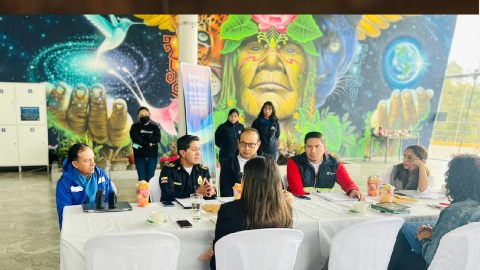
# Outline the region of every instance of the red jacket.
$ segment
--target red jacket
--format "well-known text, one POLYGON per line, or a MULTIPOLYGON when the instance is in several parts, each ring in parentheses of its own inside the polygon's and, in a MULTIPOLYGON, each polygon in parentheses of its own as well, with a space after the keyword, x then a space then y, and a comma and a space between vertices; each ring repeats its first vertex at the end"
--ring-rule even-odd
POLYGON ((344 191, 348 194, 352 190, 360 191, 357 186, 350 177, 343 164, 336 158, 328 154, 324 153, 324 160, 320 166, 317 176, 315 174, 313 166, 309 163, 305 153, 301 154, 301 155, 290 158, 287 164, 287 168, 288 190, 297 196, 306 194, 304 191, 304 181, 309 176, 305 175, 302 177, 301 170, 305 174, 311 175, 315 177, 315 187, 322 188, 333 188, 335 182, 339 184, 344 191), (323 172, 334 169, 335 173, 328 172, 329 178, 334 179, 325 181, 319 177, 323 172), (299 164, 302 169, 302 170, 299 169, 299 164), (331 175, 335 174, 335 176, 331 175))

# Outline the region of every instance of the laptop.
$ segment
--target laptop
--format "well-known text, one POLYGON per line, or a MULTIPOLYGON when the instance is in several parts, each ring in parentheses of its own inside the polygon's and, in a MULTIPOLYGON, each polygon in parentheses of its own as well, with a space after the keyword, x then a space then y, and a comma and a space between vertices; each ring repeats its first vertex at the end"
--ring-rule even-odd
POLYGON ((102 209, 98 209, 97 210, 95 202, 94 204, 84 204, 82 205, 84 213, 85 212, 97 212, 95 213, 102 212, 117 212, 128 211, 132 211, 132 209, 131 205, 127 202, 117 202, 117 206, 114 208, 109 208, 108 203, 105 203, 105 207, 102 209))

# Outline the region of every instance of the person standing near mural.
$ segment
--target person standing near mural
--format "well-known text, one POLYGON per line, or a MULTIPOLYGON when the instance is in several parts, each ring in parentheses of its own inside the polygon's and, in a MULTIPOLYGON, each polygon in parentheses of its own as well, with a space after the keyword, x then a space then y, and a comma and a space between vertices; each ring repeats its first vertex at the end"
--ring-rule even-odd
POLYGON ((130 136, 133 143, 134 159, 139 181, 144 180, 148 182, 154 175, 156 166, 158 161, 158 145, 161 137, 159 128, 156 124, 150 123, 150 111, 145 107, 139 107, 137 116, 140 122, 133 124, 130 130, 130 136))
POLYGON ((220 148, 219 159, 221 165, 224 161, 232 156, 238 149, 238 144, 237 140, 244 129, 244 126, 238 122, 239 117, 239 113, 237 109, 231 109, 229 112, 228 119, 225 123, 221 124, 217 129, 215 133, 215 142, 216 146, 220 148))
POLYGON ((252 128, 254 128, 259 132, 261 141, 261 150, 265 156, 269 156, 276 161, 278 157, 278 139, 280 135, 280 125, 277 118, 275 108, 271 101, 266 101, 263 105, 261 110, 257 118, 252 124, 252 128))

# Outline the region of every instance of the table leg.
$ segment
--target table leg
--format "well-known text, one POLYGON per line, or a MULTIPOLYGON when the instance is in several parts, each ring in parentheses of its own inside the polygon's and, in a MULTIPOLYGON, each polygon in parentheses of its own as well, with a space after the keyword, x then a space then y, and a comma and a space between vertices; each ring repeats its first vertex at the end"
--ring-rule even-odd
POLYGON ((389 146, 389 137, 386 138, 386 142, 385 157, 385 163, 387 163, 388 150, 389 146))
POLYGON ((373 144, 374 138, 372 135, 371 137, 370 151, 369 158, 369 163, 371 162, 371 158, 373 153, 373 144))
POLYGON ((402 147, 402 143, 403 139, 401 138, 399 138, 399 142, 400 140, 399 145, 400 145, 399 152, 399 160, 401 160, 401 155, 402 151, 401 153, 402 147))

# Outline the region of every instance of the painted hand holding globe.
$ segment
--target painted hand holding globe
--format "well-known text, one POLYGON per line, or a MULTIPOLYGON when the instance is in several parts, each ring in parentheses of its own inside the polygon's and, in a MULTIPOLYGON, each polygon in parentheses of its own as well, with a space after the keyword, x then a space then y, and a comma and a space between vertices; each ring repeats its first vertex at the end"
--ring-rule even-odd
POLYGON ((415 126, 426 118, 430 110, 430 100, 434 94, 433 90, 430 89, 426 90, 420 86, 416 90, 404 89, 403 91, 397 90, 393 91, 389 99, 380 101, 377 108, 372 115, 370 123, 372 128, 382 126, 383 129, 395 130, 399 130, 409 129, 415 126))
POLYGON ((71 90, 70 86, 64 82, 60 82, 55 85, 48 83, 47 88, 48 109, 49 113, 49 120, 54 122, 54 125, 65 130, 81 136, 87 135, 98 144, 105 144, 117 147, 123 147, 130 144, 130 140, 129 131, 133 121, 129 114, 126 101, 122 99, 116 99, 113 103, 111 111, 107 111, 107 103, 105 89, 102 84, 94 84, 89 88, 84 84, 78 84, 71 90))

